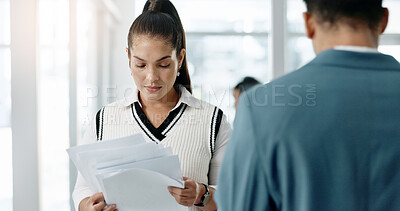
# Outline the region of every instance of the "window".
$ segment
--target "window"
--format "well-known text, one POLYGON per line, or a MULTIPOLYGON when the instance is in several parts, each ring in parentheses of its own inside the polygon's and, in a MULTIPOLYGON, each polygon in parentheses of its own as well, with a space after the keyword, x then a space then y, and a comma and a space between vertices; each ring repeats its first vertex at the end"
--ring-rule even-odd
MULTIPOLYGON (((187 57, 188 65, 193 87, 193 94, 197 97, 220 107, 228 117, 229 121, 233 122, 234 114, 234 99, 231 92, 234 86, 245 76, 252 76, 263 82, 271 80, 268 76, 268 36, 270 29, 269 14, 270 0, 221 0, 217 1, 211 0, 195 0, 191 1, 179 0, 172 1, 177 9, 186 33, 187 57)), ((136 17, 140 14, 146 1, 140 0, 136 0, 135 5, 136 17)))
MULTIPOLYGON (((288 40, 288 52, 287 57, 289 65, 287 72, 293 71, 307 63, 315 57, 315 54, 312 47, 312 42, 305 35, 304 21, 301 14, 307 10, 303 1, 293 0, 287 0, 288 40)), ((400 11, 400 1, 394 0, 383 0, 383 6, 389 8, 389 24, 383 36, 381 36, 380 45, 378 49, 380 52, 392 55, 399 60, 400 58, 400 23, 395 20, 400 20, 400 14, 394 11, 400 11)))
POLYGON ((400 32, 400 23, 397 21, 400 20, 400 13, 398 12, 400 9, 400 2, 397 0, 384 0, 383 3, 383 7, 387 7, 389 10, 389 22, 388 26, 386 30, 386 33, 393 34, 399 34, 400 32))
POLYGON ((306 37, 305 34, 304 20, 303 19, 302 13, 306 11, 306 7, 304 1, 292 0, 287 0, 287 31, 288 35, 287 46, 287 61, 288 65, 285 71, 290 72, 304 65, 310 61, 315 57, 315 53, 314 53, 311 40, 306 37))
POLYGON ((394 0, 387 0, 383 1, 383 6, 388 8, 389 10, 389 22, 386 30, 380 41, 381 44, 379 48, 379 51, 393 56, 399 61, 400 61, 400 22, 398 21, 400 17, 400 13, 397 11, 400 11, 400 1, 394 0))
POLYGON ((97 56, 96 51, 90 49, 99 49, 101 44, 102 43, 97 43, 96 18, 96 5, 90 0, 79 0, 77 3, 77 26, 77 44, 79 50, 76 51, 77 55, 77 105, 77 140, 75 144, 80 143, 81 138, 83 137, 87 126, 98 109, 98 94, 99 92, 98 87, 100 86, 98 80, 98 71, 96 63, 97 56))
POLYGON ((11 64, 10 41, 10 0, 0 0, 0 161, 0 168, 2 173, 0 175, 0 204, 3 210, 8 211, 12 210, 13 187, 12 170, 12 142, 11 119, 11 64))
POLYGON ((10 127, 11 125, 10 114, 11 116, 11 66, 10 43, 10 4, 9 0, 0 0, 0 118, 0 127, 10 127))
POLYGON ((69 50, 68 46, 69 40, 69 0, 38 0, 39 8, 38 12, 39 18, 39 70, 37 74, 38 80, 38 98, 39 140, 39 156, 40 202, 41 210, 46 211, 52 211, 56 210, 65 211, 70 210, 69 203, 70 196, 69 191, 69 159, 65 149, 69 147, 69 50))

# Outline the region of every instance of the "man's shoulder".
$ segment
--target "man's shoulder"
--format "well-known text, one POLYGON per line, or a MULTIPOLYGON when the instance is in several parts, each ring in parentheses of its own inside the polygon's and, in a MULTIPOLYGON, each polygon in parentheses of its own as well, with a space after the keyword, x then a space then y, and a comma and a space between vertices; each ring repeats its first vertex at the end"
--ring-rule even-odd
POLYGON ((246 104, 251 105, 257 108, 265 107, 267 109, 281 109, 285 107, 296 107, 306 105, 305 96, 309 95, 307 96, 311 99, 317 96, 310 96, 315 95, 318 87, 318 83, 310 78, 310 74, 314 74, 314 78, 319 73, 312 71, 307 67, 304 67, 286 75, 276 79, 266 84, 260 85, 252 88, 249 92, 243 93, 243 97, 246 104))

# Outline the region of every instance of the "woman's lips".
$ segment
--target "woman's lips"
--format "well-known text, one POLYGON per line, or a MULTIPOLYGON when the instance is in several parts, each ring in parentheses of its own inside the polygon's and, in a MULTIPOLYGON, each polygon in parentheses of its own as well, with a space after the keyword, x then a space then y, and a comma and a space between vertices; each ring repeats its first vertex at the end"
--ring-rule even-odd
POLYGON ((159 91, 161 88, 161 86, 145 86, 146 90, 150 92, 150 93, 159 91))

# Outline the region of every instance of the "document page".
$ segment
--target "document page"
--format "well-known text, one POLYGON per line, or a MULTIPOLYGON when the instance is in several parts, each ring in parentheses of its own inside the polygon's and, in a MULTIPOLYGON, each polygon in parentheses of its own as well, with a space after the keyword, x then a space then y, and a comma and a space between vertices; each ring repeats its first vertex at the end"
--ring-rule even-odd
POLYGON ((178 204, 169 192, 167 186, 173 186, 183 188, 184 185, 181 168, 178 156, 173 154, 171 148, 152 142, 146 142, 142 134, 135 135, 107 141, 98 142, 91 144, 76 146, 67 149, 70 158, 84 178, 90 188, 95 192, 103 192, 105 199, 108 204, 116 204, 120 211, 141 210, 187 210, 187 208, 178 204))

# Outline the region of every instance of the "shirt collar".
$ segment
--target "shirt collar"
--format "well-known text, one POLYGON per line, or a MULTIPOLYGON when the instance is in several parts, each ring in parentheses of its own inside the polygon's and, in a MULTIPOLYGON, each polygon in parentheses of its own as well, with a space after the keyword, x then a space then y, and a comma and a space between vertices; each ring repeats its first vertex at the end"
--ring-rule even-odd
MULTIPOLYGON (((178 102, 174 108, 171 111, 176 109, 177 108, 183 103, 191 107, 196 108, 201 108, 201 102, 197 98, 193 97, 191 93, 184 87, 182 85, 178 85, 178 93, 180 96, 180 98, 178 102)), ((140 105, 141 106, 140 102, 139 101, 138 96, 139 91, 136 88, 136 91, 127 97, 124 98, 119 105, 122 107, 130 106, 132 104, 136 102, 139 102, 140 105)))
POLYGON ((349 51, 343 50, 329 49, 319 53, 308 65, 330 65, 348 67, 359 69, 371 70, 372 69, 379 69, 394 70, 399 71, 399 63, 396 59, 391 56, 380 53, 368 53, 349 51))
POLYGON ((368 47, 362 46, 346 46, 340 45, 342 46, 336 46, 332 49, 339 50, 350 51, 366 53, 378 53, 378 50, 375 48, 368 47))

